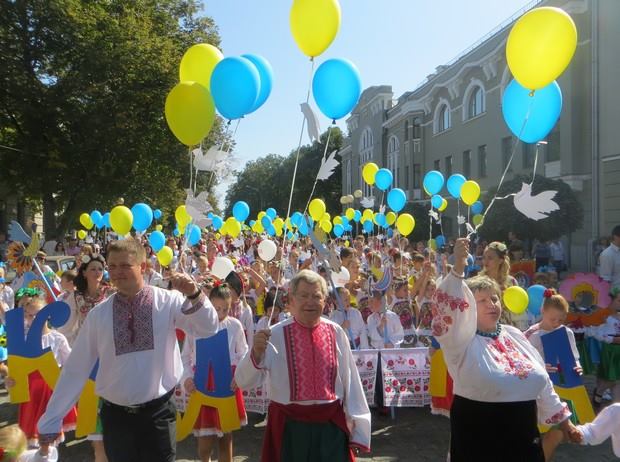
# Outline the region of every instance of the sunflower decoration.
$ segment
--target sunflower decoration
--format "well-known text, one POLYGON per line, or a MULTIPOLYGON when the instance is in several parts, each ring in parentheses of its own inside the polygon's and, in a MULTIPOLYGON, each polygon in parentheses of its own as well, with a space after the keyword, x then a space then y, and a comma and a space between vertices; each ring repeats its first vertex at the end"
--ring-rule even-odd
POLYGON ((27 256, 25 253, 26 248, 22 242, 16 241, 12 241, 9 245, 7 249, 7 260, 9 264, 18 274, 22 274, 32 270, 33 265, 33 260, 31 256, 27 256))
POLYGON ((12 242, 9 245, 7 251, 7 258, 12 268, 14 268, 18 274, 22 274, 31 270, 33 265, 33 259, 39 249, 39 238, 33 227, 32 237, 25 232, 19 223, 15 221, 11 221, 9 228, 9 237, 12 242))

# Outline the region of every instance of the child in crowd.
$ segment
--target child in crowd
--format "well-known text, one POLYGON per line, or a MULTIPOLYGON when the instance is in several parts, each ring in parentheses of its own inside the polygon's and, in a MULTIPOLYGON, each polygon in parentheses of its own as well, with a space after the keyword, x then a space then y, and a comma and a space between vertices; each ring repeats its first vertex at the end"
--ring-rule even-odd
POLYGON ((419 289, 416 299, 417 305, 419 308, 417 320, 418 320, 417 329, 417 347, 427 347, 431 348, 432 344, 432 298, 436 289, 436 284, 435 280, 432 276, 432 263, 429 261, 424 265, 420 282, 416 285, 419 289))
POLYGON ((76 289, 74 282, 77 276, 77 271, 73 270, 67 270, 62 273, 60 285, 63 292, 62 297, 66 297, 72 294, 76 289))
POLYGON ((399 318, 404 332, 404 340, 400 347, 407 348, 416 346, 417 342, 416 328, 417 308, 409 295, 409 286, 406 279, 398 279, 393 283, 394 295, 390 308, 399 318))
POLYGON ((610 295, 612 302, 609 308, 612 312, 601 326, 589 328, 594 337, 602 342, 602 346, 598 371, 597 386, 594 392, 593 403, 596 409, 601 406, 602 396, 600 393, 607 389, 612 389, 613 402, 620 403, 620 289, 615 288, 611 290, 610 295))
POLYGON ((278 291, 277 296, 275 289, 267 292, 264 301, 264 306, 265 314, 261 317, 256 326, 256 331, 265 330, 281 321, 285 320, 288 316, 283 311, 285 308, 285 295, 282 290, 278 291))
MULTIPOLYGON (((30 401, 19 404, 18 415, 18 424, 27 437, 29 447, 34 448, 38 447, 38 435, 37 424, 39 419, 43 414, 52 395, 52 390, 45 381, 40 372, 36 371, 30 374, 28 378, 30 401)), ((41 338, 42 348, 50 348, 59 366, 63 366, 69 356, 71 349, 65 336, 44 324, 41 338)), ((39 294, 27 294, 20 298, 18 306, 24 308, 24 319, 26 335, 39 311, 47 305, 43 295, 39 294)), ((75 406, 63 420, 63 431, 74 430, 77 418, 75 406)), ((0 374, 6 377, 5 383, 8 389, 13 387, 17 384, 10 374, 10 369, 3 363, 0 367, 0 374)))
POLYGON ((369 349, 367 329, 361 313, 357 310, 351 308, 349 291, 344 287, 340 287, 336 289, 343 309, 337 309, 332 312, 331 319, 342 327, 346 333, 352 350, 365 349, 369 349))
POLYGON ((27 440, 26 436, 19 426, 14 424, 4 427, 0 429, 0 461, 5 462, 56 462, 58 459, 58 453, 56 447, 50 447, 46 456, 41 455, 38 449, 27 450, 27 440))
POLYGON ((13 290, 10 286, 6 284, 5 277, 5 271, 3 267, 0 267, 0 323, 4 325, 4 315, 7 310, 13 309, 14 305, 14 294, 13 290))
MULTIPOLYGON (((233 462, 233 444, 232 433, 223 433, 221 429, 217 409, 207 406, 203 406, 194 426, 194 434, 197 438, 199 458, 203 462, 209 462, 214 448, 217 442, 219 451, 217 461, 222 462, 233 462)), ((209 297, 217 312, 219 320, 219 330, 227 329, 228 339, 228 344, 233 377, 236 366, 248 349, 243 329, 240 321, 228 315, 232 304, 232 290, 224 283, 215 286, 212 290, 209 297)), ((188 394, 194 392, 196 388, 193 378, 196 365, 196 339, 188 335, 185 340, 182 356, 184 367, 184 372, 182 380, 185 390, 188 394)), ((236 394, 236 398, 239 415, 242 425, 248 424, 241 390, 235 386, 233 378, 232 387, 236 394)), ((211 387, 211 382, 206 386, 211 387)))
POLYGON ((399 348, 404 339, 404 332, 399 317, 394 312, 387 310, 387 304, 384 292, 380 291, 372 291, 370 299, 370 308, 372 312, 367 321, 368 331, 371 347, 375 349, 394 348, 399 348))

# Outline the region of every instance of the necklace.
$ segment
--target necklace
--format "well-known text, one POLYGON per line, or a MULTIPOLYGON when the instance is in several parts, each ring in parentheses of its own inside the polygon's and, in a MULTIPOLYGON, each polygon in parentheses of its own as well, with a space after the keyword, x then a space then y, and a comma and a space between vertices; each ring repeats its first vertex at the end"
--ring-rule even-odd
POLYGON ((496 338, 500 335, 502 328, 498 321, 497 325, 496 330, 492 332, 483 332, 479 330, 476 330, 476 334, 481 336, 484 337, 495 339, 496 338))

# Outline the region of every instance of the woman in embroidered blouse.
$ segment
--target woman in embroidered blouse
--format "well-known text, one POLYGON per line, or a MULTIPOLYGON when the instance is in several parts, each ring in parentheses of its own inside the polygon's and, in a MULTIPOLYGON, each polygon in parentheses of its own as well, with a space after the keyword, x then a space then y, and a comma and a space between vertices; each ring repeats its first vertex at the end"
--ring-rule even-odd
POLYGON ((433 298, 433 333, 441 345, 448 369, 454 381, 454 400, 451 411, 451 434, 450 453, 452 462, 471 461, 512 461, 545 462, 537 421, 549 425, 557 424, 572 441, 579 441, 578 432, 568 419, 571 413, 555 392, 540 355, 519 330, 511 326, 499 324, 501 312, 500 289, 492 279, 482 276, 470 279, 466 285, 463 275, 467 262, 469 239, 459 239, 455 247, 455 267, 442 281, 433 298))

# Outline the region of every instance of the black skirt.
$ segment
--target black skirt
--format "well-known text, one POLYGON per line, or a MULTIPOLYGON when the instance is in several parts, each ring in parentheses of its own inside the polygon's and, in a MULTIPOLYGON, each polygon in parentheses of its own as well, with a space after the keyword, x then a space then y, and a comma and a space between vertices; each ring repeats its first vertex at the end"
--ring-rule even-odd
POLYGON ((537 407, 535 401, 510 402, 489 403, 471 400, 455 395, 450 414, 451 427, 450 456, 450 462, 545 462, 540 435, 537 425, 537 407))

